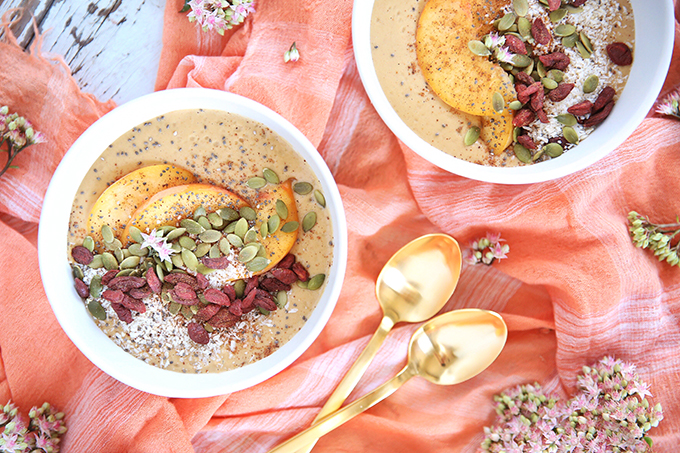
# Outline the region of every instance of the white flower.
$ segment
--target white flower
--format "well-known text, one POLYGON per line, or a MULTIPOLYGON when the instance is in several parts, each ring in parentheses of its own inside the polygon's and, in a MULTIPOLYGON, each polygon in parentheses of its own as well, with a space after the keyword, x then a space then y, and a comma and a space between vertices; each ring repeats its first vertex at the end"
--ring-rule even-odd
POLYGON ((158 255, 162 262, 170 259, 171 255, 177 251, 172 249, 170 245, 167 243, 165 238, 156 235, 156 231, 154 228, 149 235, 142 233, 141 234, 144 240, 142 244, 141 243, 142 248, 147 247, 151 247, 158 255))

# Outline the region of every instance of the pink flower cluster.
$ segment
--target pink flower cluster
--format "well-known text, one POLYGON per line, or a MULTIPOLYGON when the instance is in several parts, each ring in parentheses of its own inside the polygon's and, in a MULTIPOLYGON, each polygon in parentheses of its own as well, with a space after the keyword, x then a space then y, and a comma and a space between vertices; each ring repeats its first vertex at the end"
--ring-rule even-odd
POLYGON ((0 415, 0 453, 59 453, 60 436, 68 431, 63 420, 64 414, 59 412, 55 412, 48 403, 44 403, 40 408, 34 406, 29 413, 28 422, 13 403, 9 402, 2 408, 0 415))
POLYGON ((0 150, 3 150, 3 144, 8 145, 4 151, 8 154, 7 160, 3 168, 0 169, 0 177, 9 168, 15 168, 10 165, 18 153, 28 146, 39 143, 45 142, 45 138, 42 133, 36 131, 30 121, 20 116, 16 113, 10 113, 8 106, 0 106, 0 150))
POLYGON ((671 93, 667 96, 657 105, 656 112, 665 115, 675 117, 676 119, 680 119, 680 88, 671 93))
POLYGON ((216 30, 221 36, 227 30, 234 26, 242 23, 249 14, 255 12, 253 5, 253 0, 189 0, 187 5, 191 10, 188 15, 189 22, 196 22, 202 27, 203 31, 216 30))
POLYGON ((486 436, 480 448, 485 452, 518 453, 522 452, 597 453, 642 452, 647 450, 652 440, 645 435, 652 427, 656 427, 663 418, 662 408, 658 403, 652 407, 646 397, 651 396, 648 385, 640 380, 634 366, 606 356, 593 367, 583 367, 583 373, 577 379, 580 392, 566 403, 543 393, 539 384, 519 386, 495 397, 497 420, 495 426, 483 428, 486 436))
POLYGON ((463 258, 467 263, 472 265, 480 263, 490 265, 496 260, 507 258, 507 254, 509 251, 509 244, 500 244, 506 240, 502 240, 499 233, 495 234, 487 233, 485 237, 479 239, 471 243, 469 248, 463 251, 463 258))
POLYGON ((161 261, 171 260, 171 255, 177 251, 171 248, 171 245, 167 243, 166 238, 158 235, 155 229, 149 234, 141 233, 143 239, 142 248, 151 247, 158 256, 161 261))

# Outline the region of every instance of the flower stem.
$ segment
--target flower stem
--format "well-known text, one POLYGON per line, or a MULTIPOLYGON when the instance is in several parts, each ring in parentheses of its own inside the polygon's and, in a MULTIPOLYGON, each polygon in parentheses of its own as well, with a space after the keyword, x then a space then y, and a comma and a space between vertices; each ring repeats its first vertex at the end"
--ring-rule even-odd
POLYGON ((10 144, 8 144, 8 148, 6 151, 8 154, 8 159, 5 165, 0 172, 0 177, 10 168, 16 168, 11 165, 11 164, 14 159, 19 153, 23 148, 20 148, 15 150, 14 148, 15 147, 10 144))

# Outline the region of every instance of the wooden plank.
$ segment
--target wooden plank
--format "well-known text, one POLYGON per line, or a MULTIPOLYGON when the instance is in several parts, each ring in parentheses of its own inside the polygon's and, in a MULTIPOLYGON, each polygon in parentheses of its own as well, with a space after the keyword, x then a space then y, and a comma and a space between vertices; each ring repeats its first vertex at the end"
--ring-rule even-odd
POLYGON ((11 28, 24 48, 33 43, 34 37, 31 15, 35 18, 43 35, 43 52, 61 55, 69 66, 75 79, 83 91, 91 93, 101 100, 112 99, 120 104, 153 91, 162 44, 162 31, 165 2, 161 0, 99 0, 91 1, 27 0, 0 0, 0 11, 4 12, 12 8, 22 7, 28 12, 11 28))

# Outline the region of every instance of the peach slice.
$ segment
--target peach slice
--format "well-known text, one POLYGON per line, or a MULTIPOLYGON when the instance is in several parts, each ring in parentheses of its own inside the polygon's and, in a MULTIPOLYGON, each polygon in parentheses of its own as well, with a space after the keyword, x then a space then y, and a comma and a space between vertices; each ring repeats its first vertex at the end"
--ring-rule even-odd
POLYGON ((192 173, 185 169, 167 164, 159 164, 140 168, 125 175, 113 183, 99 196, 90 212, 87 223, 86 231, 95 241, 99 250, 103 245, 103 240, 101 234, 101 228, 105 223, 113 230, 114 236, 118 237, 135 211, 146 201, 158 192, 169 187, 191 183, 197 180, 192 173))
POLYGON ((489 61, 488 57, 476 56, 468 48, 468 41, 479 40, 492 29, 492 19, 507 4, 507 0, 429 0, 419 18, 416 35, 416 50, 418 63, 429 86, 447 104, 460 111, 479 116, 495 116, 500 115, 492 108, 492 97, 495 92, 501 93, 507 104, 516 98, 516 92, 507 74, 499 65, 489 61))
POLYGON ((499 155, 512 143, 513 133, 513 111, 506 107, 500 115, 487 117, 482 117, 482 126, 480 136, 494 154, 499 155))
POLYGON ((273 267, 282 259, 287 255, 297 240, 298 231, 302 226, 291 232, 285 232, 280 229, 288 222, 298 222, 299 226, 299 219, 291 181, 290 179, 278 185, 267 185, 259 191, 256 208, 257 214, 256 226, 261 226, 263 222, 268 222, 272 217, 277 216, 276 201, 281 200, 285 205, 287 209, 287 217, 280 220, 280 225, 276 232, 269 234, 265 239, 259 238, 267 253, 267 257, 271 262, 261 273, 265 272, 273 267))

